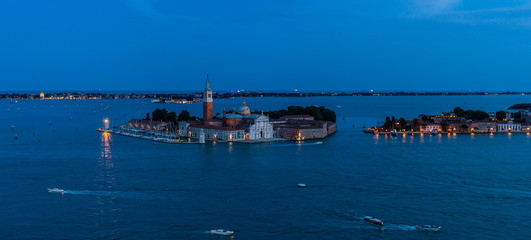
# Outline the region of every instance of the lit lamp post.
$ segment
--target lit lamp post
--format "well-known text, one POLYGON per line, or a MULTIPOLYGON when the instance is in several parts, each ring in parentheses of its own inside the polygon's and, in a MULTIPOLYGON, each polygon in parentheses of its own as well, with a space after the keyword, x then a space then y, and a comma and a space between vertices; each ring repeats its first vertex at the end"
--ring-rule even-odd
POLYGON ((103 120, 104 126, 104 130, 109 130, 109 120, 110 119, 106 118, 103 120))

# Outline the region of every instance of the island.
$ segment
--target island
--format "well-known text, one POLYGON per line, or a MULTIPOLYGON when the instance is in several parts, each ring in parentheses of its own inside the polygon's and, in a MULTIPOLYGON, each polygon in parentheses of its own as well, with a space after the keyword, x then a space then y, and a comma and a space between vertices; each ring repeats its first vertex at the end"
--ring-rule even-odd
POLYGON ((530 111, 531 109, 531 103, 518 103, 520 104, 515 104, 509 107, 508 109, 513 110, 525 110, 530 111))
POLYGON ((205 89, 203 96, 203 117, 190 116, 188 110, 184 110, 178 115, 174 112, 169 112, 165 109, 157 109, 151 113, 147 113, 144 119, 131 119, 125 124, 113 127, 106 125, 100 131, 153 140, 172 143, 205 143, 205 141, 226 142, 236 142, 253 143, 286 140, 298 141, 324 138, 336 132, 336 116, 335 112, 323 106, 289 106, 287 110, 271 111, 267 112, 255 110, 253 112, 244 100, 241 107, 228 110, 224 107, 221 114, 213 115, 213 96, 207 74, 205 89))
POLYGON ((510 112, 502 110, 495 112, 487 112, 480 110, 465 110, 460 107, 456 107, 452 112, 444 112, 438 115, 427 115, 421 114, 416 118, 409 120, 403 118, 387 117, 381 126, 376 126, 363 130, 367 133, 396 135, 401 134, 414 134, 418 133, 439 134, 447 134, 470 133, 474 134, 515 133, 530 133, 531 125, 531 112, 522 110, 514 112, 510 112))

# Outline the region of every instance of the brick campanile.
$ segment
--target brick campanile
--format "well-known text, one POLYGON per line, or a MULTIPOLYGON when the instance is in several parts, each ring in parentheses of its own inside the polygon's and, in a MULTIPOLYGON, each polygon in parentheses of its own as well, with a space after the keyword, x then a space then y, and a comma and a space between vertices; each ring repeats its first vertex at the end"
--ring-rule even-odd
POLYGON ((207 73, 205 90, 203 94, 203 121, 206 122, 212 119, 213 117, 213 104, 212 93, 209 82, 208 75, 207 73))

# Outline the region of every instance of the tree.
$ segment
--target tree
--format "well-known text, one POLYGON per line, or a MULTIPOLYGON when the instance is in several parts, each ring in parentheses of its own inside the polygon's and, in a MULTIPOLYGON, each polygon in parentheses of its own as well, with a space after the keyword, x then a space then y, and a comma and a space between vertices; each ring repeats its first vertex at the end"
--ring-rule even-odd
POLYGON ((466 110, 464 113, 464 118, 468 119, 473 121, 484 120, 489 118, 489 116, 486 112, 479 110, 466 110))
POLYGON ((167 121, 168 119, 168 113, 166 109, 158 109, 158 108, 152 112, 152 117, 154 121, 167 121))
POLYGON ((177 121, 177 117, 176 112, 169 112, 168 115, 168 119, 166 119, 170 122, 175 123, 177 121))
POLYGON ((386 120, 384 124, 384 130, 388 130, 392 129, 393 125, 393 122, 392 122, 390 117, 388 116, 387 115, 386 120))
POLYGON ((178 116, 177 120, 180 121, 188 121, 192 118, 190 118, 190 114, 187 110, 183 110, 178 116))
POLYGON ((514 121, 518 123, 524 123, 526 122, 525 118, 522 118, 522 114, 520 112, 516 112, 512 114, 512 118, 514 118, 514 121))
POLYGON ((457 108, 454 108, 453 112, 457 115, 455 116, 461 117, 463 116, 465 111, 460 107, 456 107, 457 108))
POLYGON ((462 130, 467 131, 469 127, 467 126, 469 125, 463 124, 462 123, 461 128, 462 130))
POLYGON ((522 116, 520 112, 514 112, 516 113, 512 113, 512 119, 513 117, 515 121, 521 119, 522 116))
POLYGON ((407 123, 407 122, 404 118, 400 118, 398 121, 399 129, 404 129, 406 127, 407 123))
POLYGON ((145 120, 149 120, 150 118, 150 113, 146 113, 146 117, 145 120))
POLYGON ((419 122, 418 118, 414 118, 416 119, 413 119, 413 129, 418 129, 419 123, 419 122))
POLYGON ((506 114, 505 111, 501 110, 499 111, 497 111, 496 114, 496 118, 498 121, 502 121, 506 118, 506 114))

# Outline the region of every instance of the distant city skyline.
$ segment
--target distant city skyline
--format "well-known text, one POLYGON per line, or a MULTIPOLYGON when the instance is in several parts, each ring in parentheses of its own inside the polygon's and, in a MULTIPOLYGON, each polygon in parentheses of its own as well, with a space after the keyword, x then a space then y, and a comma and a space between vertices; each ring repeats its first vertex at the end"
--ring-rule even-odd
POLYGON ((457 92, 476 91, 500 92, 505 91, 531 91, 531 70, 528 66, 531 58, 531 1, 454 0, 294 1, 183 2, 164 0, 132 0, 75 2, 63 0, 49 2, 29 1, 5 1, 0 4, 1 37, 0 42, 0 92, 17 91, 200 91, 203 87, 208 72, 213 89, 224 91, 243 89, 250 91, 371 91, 453 91, 457 92))

